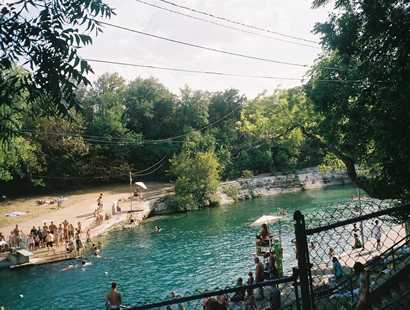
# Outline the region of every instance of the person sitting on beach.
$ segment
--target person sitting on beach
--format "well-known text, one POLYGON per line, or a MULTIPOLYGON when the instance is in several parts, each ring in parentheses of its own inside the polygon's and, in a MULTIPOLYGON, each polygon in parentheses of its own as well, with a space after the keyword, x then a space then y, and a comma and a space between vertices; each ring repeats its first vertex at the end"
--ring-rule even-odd
POLYGON ((333 266, 333 270, 336 281, 338 281, 343 278, 344 274, 343 268, 342 267, 340 263, 336 257, 333 257, 332 260, 333 266))
POLYGON ((111 289, 111 290, 106 296, 106 302, 107 306, 106 309, 109 310, 119 310, 122 300, 121 294, 117 291, 117 286, 116 282, 112 282, 111 289))
POLYGON ((131 213, 128 220, 129 222, 129 224, 134 224, 135 220, 132 214, 131 213))
POLYGON ((265 246, 269 244, 269 238, 270 234, 268 228, 266 224, 262 224, 260 233, 256 236, 257 241, 256 242, 257 245, 261 246, 265 246))
POLYGON ((74 251, 74 244, 71 240, 67 240, 66 243, 66 250, 69 254, 70 253, 74 251))
POLYGON ((5 239, 4 235, 0 232, 0 251, 4 251, 8 249, 8 244, 5 239))
POLYGON ((354 243, 352 248, 355 249, 357 249, 362 247, 362 244, 360 240, 359 239, 358 235, 355 232, 354 235, 354 243))

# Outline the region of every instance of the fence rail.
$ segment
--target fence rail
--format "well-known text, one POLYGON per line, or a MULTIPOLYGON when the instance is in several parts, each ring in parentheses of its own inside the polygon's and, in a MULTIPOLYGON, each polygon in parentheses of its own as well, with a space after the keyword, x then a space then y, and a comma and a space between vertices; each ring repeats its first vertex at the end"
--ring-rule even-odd
POLYGON ((298 288, 299 284, 297 281, 297 271, 294 269, 293 275, 272 280, 262 282, 251 285, 245 285, 241 287, 234 287, 205 292, 204 293, 187 296, 171 299, 149 304, 133 306, 122 306, 123 309, 132 310, 154 309, 174 305, 181 305, 188 302, 197 301, 201 304, 207 298, 236 293, 241 290, 254 290, 260 288, 272 287, 279 288, 283 285, 292 286, 292 289, 294 296, 290 297, 289 294, 282 294, 282 299, 287 296, 288 300, 282 301, 283 309, 287 308, 300 310, 298 288))

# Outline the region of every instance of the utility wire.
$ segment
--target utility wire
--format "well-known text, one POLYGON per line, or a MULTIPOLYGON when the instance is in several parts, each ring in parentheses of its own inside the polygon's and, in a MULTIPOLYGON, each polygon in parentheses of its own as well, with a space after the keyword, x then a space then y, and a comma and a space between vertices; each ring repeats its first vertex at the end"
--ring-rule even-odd
MULTIPOLYGON (((227 55, 235 56, 243 58, 256 60, 284 65, 294 66, 307 68, 311 67, 309 65, 290 62, 260 57, 248 55, 240 53, 227 51, 215 48, 199 45, 194 43, 190 43, 182 41, 161 36, 129 28, 102 21, 97 21, 101 24, 118 29, 130 32, 163 40, 170 42, 200 49, 210 51, 227 55)), ((333 67, 332 70, 336 70, 333 67)))
POLYGON ((175 14, 187 17, 196 20, 215 25, 224 28, 237 31, 244 33, 251 34, 257 36, 290 44, 318 49, 321 47, 298 42, 292 41, 271 36, 262 34, 257 32, 251 31, 228 25, 216 22, 206 19, 188 14, 177 11, 170 9, 151 3, 141 0, 135 0, 135 1, 144 5, 148 6, 169 12, 175 14))
POLYGON ((138 171, 135 172, 135 174, 145 173, 147 171, 153 168, 164 161, 168 156, 166 155, 164 156, 158 161, 149 167, 145 169, 138 171))
MULTIPOLYGON (((109 145, 126 144, 130 145, 131 144, 150 144, 169 143, 173 143, 177 142, 182 143, 185 141, 175 141, 175 139, 181 138, 187 136, 195 131, 202 131, 211 127, 223 121, 231 115, 242 108, 242 106, 238 106, 238 107, 232 110, 218 119, 198 129, 194 129, 185 133, 176 136, 160 139, 151 140, 149 139, 138 142, 126 140, 120 141, 112 141, 108 140, 103 136, 101 136, 102 139, 93 138, 89 138, 85 135, 71 135, 56 133, 50 133, 56 136, 69 137, 75 136, 79 137, 83 137, 87 142, 93 142, 105 144, 109 145)), ((39 132, 34 130, 25 130, 19 132, 23 133, 34 133, 39 132)))
POLYGON ((162 164, 157 167, 153 170, 149 172, 141 174, 135 173, 131 173, 133 177, 137 177, 146 176, 152 174, 160 169, 164 166, 166 162, 163 162, 162 164))
POLYGON ((179 72, 196 73, 201 74, 214 75, 234 77, 252 78, 261 79, 284 80, 296 81, 300 81, 303 79, 297 78, 278 77, 274 76, 254 75, 228 73, 212 71, 205 71, 188 69, 171 67, 166 67, 150 65, 135 64, 131 63, 113 61, 87 58, 85 60, 90 62, 101 63, 112 64, 126 66, 145 68, 152 69, 171 71, 179 72))
MULTIPOLYGON (((303 78, 282 77, 263 75, 254 75, 242 74, 230 73, 214 71, 206 71, 190 69, 171 67, 167 67, 151 65, 133 64, 135 63, 122 62, 106 60, 87 58, 84 59, 90 62, 110 64, 125 66, 134 67, 145 68, 159 70, 171 71, 180 72, 195 73, 200 74, 233 77, 249 78, 262 79, 279 80, 298 81, 303 82, 303 78)), ((315 79, 314 82, 345 83, 356 83, 363 82, 363 80, 347 80, 339 79, 341 80, 329 79, 315 79)))
POLYGON ((318 44, 320 44, 319 43, 313 40, 307 39, 300 37, 286 34, 274 31, 264 28, 248 24, 238 21, 219 16, 210 13, 185 6, 166 0, 157 0, 159 1, 175 7, 182 8, 182 9, 191 11, 195 13, 204 15, 227 22, 238 25, 248 28, 261 31, 266 32, 280 36, 289 38, 302 41, 318 44))

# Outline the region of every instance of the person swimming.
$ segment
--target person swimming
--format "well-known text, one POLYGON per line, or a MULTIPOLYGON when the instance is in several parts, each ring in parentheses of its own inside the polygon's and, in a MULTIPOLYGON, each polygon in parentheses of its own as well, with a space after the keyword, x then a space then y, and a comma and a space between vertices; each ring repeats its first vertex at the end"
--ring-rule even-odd
POLYGON ((66 271, 81 267, 84 271, 84 267, 92 265, 92 263, 90 262, 85 261, 87 260, 81 260, 80 264, 70 264, 62 269, 62 271, 66 271))
POLYGON ((156 225, 155 227, 155 231, 156 233, 160 233, 161 232, 161 228, 160 227, 156 225))

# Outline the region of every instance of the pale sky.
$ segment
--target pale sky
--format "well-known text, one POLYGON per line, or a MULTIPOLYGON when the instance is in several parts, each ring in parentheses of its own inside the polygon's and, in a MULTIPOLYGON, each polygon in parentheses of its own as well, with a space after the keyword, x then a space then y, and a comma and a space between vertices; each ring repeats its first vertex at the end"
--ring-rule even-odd
MULTIPOLYGON (((294 45, 232 30, 171 13, 141 4, 133 0, 110 0, 106 2, 116 9, 117 15, 108 22, 137 30, 188 42, 233 52, 290 62, 311 65, 318 56, 320 49, 294 45)), ((263 75, 302 78, 306 72, 306 68, 283 65, 236 57, 179 45, 153 38, 127 32, 109 27, 105 27, 104 32, 94 39, 94 45, 81 49, 81 55, 86 58, 90 58, 147 65, 164 66, 198 70, 257 75, 263 75)), ((327 9, 310 9, 311 1, 307 0, 192 0, 171 0, 176 3, 256 26, 291 35, 319 41, 311 32, 315 23, 326 20, 328 14, 327 9)), ((138 77, 147 78, 153 76, 175 93, 186 84, 194 89, 214 91, 230 88, 237 88, 250 99, 265 90, 271 93, 274 89, 300 85, 299 81, 285 81, 212 76, 189 73, 181 73, 149 69, 133 68, 116 65, 91 63, 94 70, 97 75, 107 72, 117 72, 128 80, 138 77)), ((173 7, 156 0, 144 0, 151 3, 192 15, 196 13, 173 7)), ((206 18, 202 14, 197 17, 206 18)), ((89 77, 94 80, 95 76, 89 77)))

